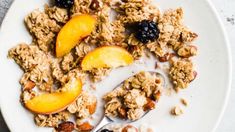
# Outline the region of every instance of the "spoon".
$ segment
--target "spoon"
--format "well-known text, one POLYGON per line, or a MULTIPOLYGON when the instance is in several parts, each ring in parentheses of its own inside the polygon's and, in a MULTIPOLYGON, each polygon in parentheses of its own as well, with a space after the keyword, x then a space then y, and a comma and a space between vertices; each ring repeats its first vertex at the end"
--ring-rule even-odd
MULTIPOLYGON (((152 110, 149 110, 145 112, 142 116, 142 117, 136 120, 125 120, 115 117, 109 117, 105 115, 104 115, 99 123, 95 128, 93 131, 94 132, 99 132, 103 128, 108 125, 112 123, 116 123, 115 122, 126 124, 127 123, 131 123, 135 122, 139 120, 149 113, 152 110)), ((149 73, 153 75, 156 74, 156 76, 161 78, 163 81, 163 85, 161 86, 165 87, 166 86, 166 82, 165 77, 162 73, 154 71, 148 71, 149 73)), ((119 85, 114 88, 114 89, 119 88, 120 88, 120 87, 124 82, 126 80, 122 81, 119 85)))

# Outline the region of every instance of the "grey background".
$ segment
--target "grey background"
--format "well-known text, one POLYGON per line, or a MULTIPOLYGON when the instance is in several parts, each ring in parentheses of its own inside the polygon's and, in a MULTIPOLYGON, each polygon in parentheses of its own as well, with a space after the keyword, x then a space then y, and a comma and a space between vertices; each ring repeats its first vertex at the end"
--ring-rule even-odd
MULTIPOLYGON (((222 20, 224 24, 230 39, 233 57, 233 66, 234 68, 235 60, 235 15, 235 0, 211 0, 214 5, 219 13, 220 17, 222 20)), ((231 93, 227 109, 226 110, 221 122, 216 132, 235 132, 235 105, 232 103, 235 102, 235 78, 233 78, 233 81, 231 93)), ((0 0, 0 26, 1 24, 3 19, 9 7, 13 0, 0 0)), ((0 115, 0 132, 9 132, 9 131, 5 123, 1 114, 0 115)), ((233 71, 233 77, 235 74, 234 69, 233 71)))

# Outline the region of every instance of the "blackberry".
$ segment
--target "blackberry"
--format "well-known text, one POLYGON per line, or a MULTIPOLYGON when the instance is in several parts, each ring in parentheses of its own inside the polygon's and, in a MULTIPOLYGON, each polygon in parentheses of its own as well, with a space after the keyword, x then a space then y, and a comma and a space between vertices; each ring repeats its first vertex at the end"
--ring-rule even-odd
POLYGON ((149 41, 153 41, 153 40, 158 38, 159 36, 160 31, 159 30, 156 23, 152 21, 148 20, 144 20, 142 21, 137 23, 135 29, 135 35, 136 39, 137 39, 141 42, 145 44, 149 42, 149 41))
POLYGON ((57 6, 63 8, 71 8, 74 3, 74 0, 55 0, 56 7, 57 6))
POLYGON ((112 130, 104 129, 102 130, 100 131, 102 132, 114 132, 112 130))

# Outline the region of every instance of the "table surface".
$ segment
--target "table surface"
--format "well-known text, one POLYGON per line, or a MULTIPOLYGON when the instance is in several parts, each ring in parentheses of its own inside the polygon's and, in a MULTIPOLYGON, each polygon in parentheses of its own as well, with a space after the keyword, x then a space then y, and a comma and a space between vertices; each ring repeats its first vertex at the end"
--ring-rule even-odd
MULTIPOLYGON (((235 5, 235 0, 212 0, 212 2, 216 8, 219 13, 220 17, 222 20, 224 24, 231 42, 231 47, 233 55, 233 66, 235 66, 235 53, 233 53, 235 50, 235 5)), ((231 93, 228 105, 226 109, 225 113, 219 126, 216 132, 234 132, 235 128, 235 105, 232 104, 232 102, 235 102, 235 78, 233 78, 233 81, 231 93)), ((6 12, 11 4, 13 0, 0 0, 0 26, 6 12)), ((9 131, 3 119, 1 113, 0 116, 0 128, 1 132, 9 132, 9 131)), ((233 76, 235 76, 235 72, 233 72, 233 76)))

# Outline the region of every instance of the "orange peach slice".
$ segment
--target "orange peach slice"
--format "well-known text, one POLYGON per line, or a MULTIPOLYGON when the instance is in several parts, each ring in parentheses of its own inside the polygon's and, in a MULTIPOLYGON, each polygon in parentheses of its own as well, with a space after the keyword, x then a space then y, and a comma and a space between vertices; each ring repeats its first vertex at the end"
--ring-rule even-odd
POLYGON ((94 68, 115 68, 132 64, 134 59, 133 58, 131 54, 129 52, 122 48, 117 46, 104 46, 99 48, 98 48, 91 52, 86 55, 82 61, 81 64, 82 69, 88 71, 86 70, 90 70, 94 68))
POLYGON ((82 83, 80 79, 77 79, 73 78, 63 87, 61 91, 57 91, 52 93, 44 93, 31 99, 31 100, 26 101, 25 104, 26 108, 35 113, 44 114, 51 114, 59 112, 63 110, 69 105, 75 101, 80 94, 82 90, 82 83))
POLYGON ((81 40, 91 34, 91 33, 95 27, 96 20, 95 19, 95 18, 89 15, 88 15, 82 14, 84 15, 77 15, 71 18, 64 26, 60 31, 57 37, 56 44, 56 55, 57 57, 61 57, 70 52, 70 50, 76 46, 81 40))

